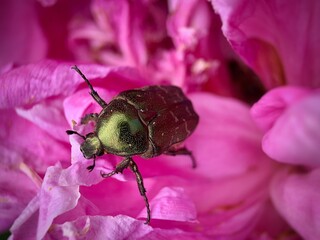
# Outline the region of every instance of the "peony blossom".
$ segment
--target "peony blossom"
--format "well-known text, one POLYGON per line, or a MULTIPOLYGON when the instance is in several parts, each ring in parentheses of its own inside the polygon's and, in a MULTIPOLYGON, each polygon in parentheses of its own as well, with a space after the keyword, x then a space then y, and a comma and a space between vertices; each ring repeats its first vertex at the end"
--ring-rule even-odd
POLYGON ((1 10, 4 33, 0 45, 3 53, 0 57, 0 164, 0 234, 11 239, 258 239, 319 239, 319 172, 320 114, 318 106, 320 101, 318 72, 320 68, 317 54, 319 37, 316 28, 319 5, 316 1, 287 3, 283 1, 218 0, 166 1, 90 0, 84 1, 29 0, 21 5, 18 1, 6 1, 1 10), (100 172, 111 172, 123 158, 109 154, 98 157, 93 172, 86 170, 93 161, 84 158, 80 150, 83 139, 76 135, 67 136, 65 130, 73 129, 84 135, 93 130, 93 124, 81 125, 80 120, 86 113, 100 113, 101 108, 90 95, 88 87, 81 77, 71 67, 78 66, 107 104, 121 91, 154 84, 172 84, 180 87, 191 101, 200 118, 199 124, 195 131, 183 144, 194 153, 198 168, 193 169, 190 157, 161 155, 151 159, 133 156, 143 177, 151 210, 151 223, 146 226, 146 207, 139 193, 136 180, 130 169, 105 179, 101 177, 100 172))

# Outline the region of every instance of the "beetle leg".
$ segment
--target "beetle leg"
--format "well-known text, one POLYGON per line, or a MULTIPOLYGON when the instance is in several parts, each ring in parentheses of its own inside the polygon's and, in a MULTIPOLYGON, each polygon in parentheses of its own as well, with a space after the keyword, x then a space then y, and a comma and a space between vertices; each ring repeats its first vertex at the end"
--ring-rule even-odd
POLYGON ((189 150, 185 147, 178 149, 170 149, 165 152, 164 153, 164 154, 169 155, 175 156, 178 155, 187 155, 191 158, 192 164, 192 168, 196 168, 197 165, 196 160, 193 155, 192 153, 193 152, 189 150))
POLYGON ((97 103, 103 108, 104 108, 108 105, 107 104, 99 95, 93 88, 93 87, 89 81, 76 65, 71 68, 74 69, 85 81, 88 85, 91 91, 90 94, 97 103))
POLYGON ((109 173, 105 173, 102 171, 100 172, 102 173, 100 173, 103 178, 106 178, 114 175, 120 173, 122 173, 124 169, 128 167, 129 165, 129 161, 130 163, 131 158, 128 157, 124 159, 116 166, 115 170, 109 173))
POLYGON ((90 172, 94 169, 96 160, 96 156, 94 154, 93 159, 93 164, 87 167, 87 168, 89 171, 90 172))
POLYGON ((150 224, 151 212, 148 199, 146 195, 146 190, 144 186, 143 179, 143 178, 140 172, 136 163, 130 157, 129 166, 130 168, 136 176, 136 179, 141 196, 144 198, 145 203, 147 210, 147 219, 145 223, 146 224, 150 224))
POLYGON ((107 174, 102 171, 101 172, 101 176, 104 178, 106 178, 114 175, 118 173, 122 173, 125 168, 130 167, 130 168, 135 175, 136 176, 136 180, 138 185, 139 191, 141 195, 144 199, 147 210, 147 219, 145 223, 146 224, 150 224, 151 212, 148 199, 146 195, 146 190, 144 186, 143 179, 143 178, 139 170, 137 165, 133 160, 131 157, 127 157, 124 159, 117 165, 115 170, 107 174))
POLYGON ((99 114, 95 113, 89 113, 91 114, 86 114, 85 116, 81 118, 81 124, 86 124, 90 121, 96 122, 98 118, 99 114))

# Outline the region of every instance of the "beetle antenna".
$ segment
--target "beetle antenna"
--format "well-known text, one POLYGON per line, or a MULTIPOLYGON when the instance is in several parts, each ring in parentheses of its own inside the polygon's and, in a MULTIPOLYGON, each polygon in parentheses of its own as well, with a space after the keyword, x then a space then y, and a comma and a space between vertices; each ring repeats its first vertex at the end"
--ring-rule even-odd
POLYGON ((71 130, 67 130, 66 133, 69 135, 75 134, 81 137, 85 140, 86 139, 85 136, 82 135, 75 131, 71 130))
POLYGON ((90 82, 89 81, 76 65, 72 67, 70 67, 74 70, 83 78, 88 85, 91 91, 90 94, 97 103, 103 108, 104 108, 108 105, 107 104, 99 95, 94 89, 90 82))

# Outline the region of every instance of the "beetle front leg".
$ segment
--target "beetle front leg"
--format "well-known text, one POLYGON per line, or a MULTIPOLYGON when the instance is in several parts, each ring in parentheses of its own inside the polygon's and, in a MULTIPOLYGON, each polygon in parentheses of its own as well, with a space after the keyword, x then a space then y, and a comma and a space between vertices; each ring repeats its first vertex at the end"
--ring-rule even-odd
POLYGON ((116 166, 115 170, 109 173, 104 173, 102 170, 100 173, 103 178, 106 178, 114 175, 120 173, 122 173, 124 169, 126 169, 129 165, 131 158, 128 157, 124 159, 116 166))
POLYGON ((86 114, 85 116, 81 118, 81 124, 86 124, 90 121, 92 121, 96 123, 98 118, 99 114, 95 113, 89 113, 91 114, 86 114))
POLYGON ((173 156, 180 155, 187 155, 191 158, 192 164, 192 168, 196 168, 197 165, 196 160, 193 155, 192 152, 185 147, 178 149, 170 149, 165 152, 164 153, 164 154, 173 156))
POLYGON ((71 68, 74 69, 85 81, 89 87, 91 91, 90 94, 97 103, 103 108, 104 108, 108 105, 107 104, 99 95, 93 88, 93 87, 89 81, 76 65, 71 68))
POLYGON ((95 155, 93 158, 93 164, 87 167, 87 171, 88 169, 90 173, 95 167, 96 157, 95 155))

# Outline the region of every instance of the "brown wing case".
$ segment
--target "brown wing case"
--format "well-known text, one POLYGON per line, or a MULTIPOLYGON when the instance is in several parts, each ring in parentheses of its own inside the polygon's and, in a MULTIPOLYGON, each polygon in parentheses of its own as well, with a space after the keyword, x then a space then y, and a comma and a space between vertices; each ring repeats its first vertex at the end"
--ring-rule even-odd
POLYGON ((125 99, 130 103, 136 107, 142 120, 148 127, 150 144, 149 149, 144 155, 146 157, 151 157, 159 154, 167 150, 172 145, 184 140, 193 132, 197 125, 199 118, 193 108, 191 101, 185 96, 180 88, 173 86, 151 86, 143 88, 125 91, 119 94, 117 98, 125 99))

